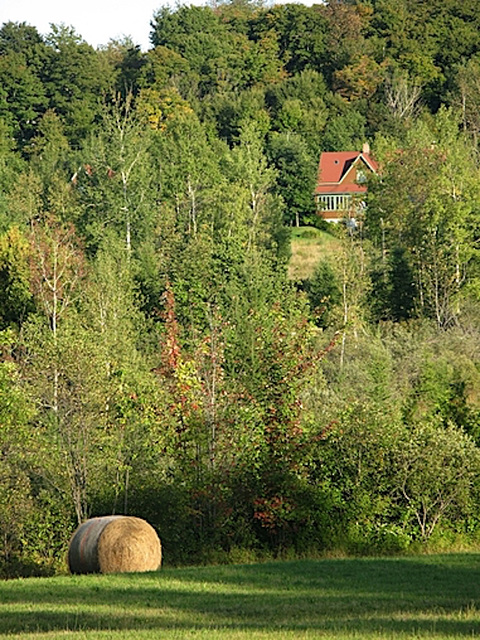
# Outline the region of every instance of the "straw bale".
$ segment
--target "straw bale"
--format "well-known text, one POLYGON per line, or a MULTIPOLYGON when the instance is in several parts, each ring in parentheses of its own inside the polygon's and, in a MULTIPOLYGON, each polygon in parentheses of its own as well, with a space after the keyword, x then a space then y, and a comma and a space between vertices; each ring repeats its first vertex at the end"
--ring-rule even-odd
POLYGON ((160 541, 154 529, 144 520, 133 517, 123 517, 114 520, 106 526, 100 537, 98 545, 98 554, 100 570, 102 573, 123 572, 140 572, 157 570, 161 563, 161 546, 160 541))
POLYGON ((127 516, 107 516, 99 518, 92 518, 81 525, 74 534, 70 543, 68 558, 71 573, 88 573, 97 572, 106 573, 154 571, 160 567, 162 554, 160 541, 154 529, 146 521, 139 518, 127 516))

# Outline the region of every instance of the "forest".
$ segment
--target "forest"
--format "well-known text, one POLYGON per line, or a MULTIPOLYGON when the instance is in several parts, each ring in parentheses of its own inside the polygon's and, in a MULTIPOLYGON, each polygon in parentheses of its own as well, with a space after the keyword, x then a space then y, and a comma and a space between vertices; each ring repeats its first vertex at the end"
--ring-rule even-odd
POLYGON ((151 48, 145 52, 128 38, 94 49, 71 27, 54 24, 45 36, 26 23, 4 23, 0 29, 0 576, 47 574, 65 569, 65 550, 74 529, 88 517, 113 513, 144 517, 159 531, 167 564, 239 561, 264 557, 407 552, 411 550, 478 548, 480 537, 480 6, 477 0, 332 0, 313 6, 232 0, 201 6, 160 7, 151 18, 151 48), (358 150, 368 141, 381 170, 369 179, 366 207, 356 230, 324 222, 316 212, 313 195, 320 152, 358 150), (337 250, 323 256, 307 278, 289 278, 293 233, 331 235, 337 250))

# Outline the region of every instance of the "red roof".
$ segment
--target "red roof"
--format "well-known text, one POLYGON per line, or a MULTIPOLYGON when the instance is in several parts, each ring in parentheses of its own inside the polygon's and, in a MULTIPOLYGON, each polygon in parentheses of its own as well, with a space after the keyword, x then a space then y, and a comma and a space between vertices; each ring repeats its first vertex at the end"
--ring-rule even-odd
POLYGON ((336 193, 364 193, 366 190, 366 185, 356 182, 356 171, 349 171, 353 166, 363 164, 371 171, 375 173, 378 171, 378 165, 368 152, 347 151, 345 152, 325 152, 321 154, 318 172, 318 179, 315 193, 319 194, 336 193))

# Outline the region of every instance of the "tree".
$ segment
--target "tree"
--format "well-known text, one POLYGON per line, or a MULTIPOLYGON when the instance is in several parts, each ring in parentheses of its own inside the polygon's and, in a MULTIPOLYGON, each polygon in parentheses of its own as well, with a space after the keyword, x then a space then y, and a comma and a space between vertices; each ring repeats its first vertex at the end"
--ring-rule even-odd
MULTIPOLYGON (((37 135, 32 139, 30 147, 31 159, 31 166, 43 177, 45 181, 54 174, 58 172, 64 173, 68 159, 70 148, 67 138, 64 133, 64 128, 61 120, 54 110, 49 109, 45 112, 39 121, 37 131, 37 135)), ((66 183, 72 175, 64 176, 66 183)))
POLYGON ((236 519, 240 526, 253 515, 257 538, 276 548, 293 543, 292 536, 306 524, 304 508, 305 488, 311 451, 310 416, 302 403, 310 383, 315 377, 324 346, 316 344, 314 331, 304 315, 305 310, 293 290, 281 285, 272 272, 269 277, 251 282, 243 297, 231 301, 237 307, 232 314, 225 345, 225 374, 235 385, 237 397, 231 419, 235 421, 234 444, 229 455, 234 466, 230 481, 233 487, 236 519))
POLYGON ((152 22, 151 40, 154 47, 162 46, 171 49, 188 60, 191 70, 199 75, 200 96, 221 89, 244 87, 248 76, 244 68, 249 64, 249 52, 251 45, 245 35, 229 29, 214 10, 207 6, 180 6, 175 11, 165 6, 156 13, 152 22))
POLYGON ((398 484, 397 492, 398 498, 405 506, 407 517, 416 524, 420 537, 424 541, 431 537, 441 520, 450 517, 454 522, 458 512, 467 513, 472 507, 473 488, 478 480, 480 469, 479 451, 471 439, 452 425, 440 426, 434 423, 423 423, 415 426, 406 436, 398 450, 394 466, 398 484))
POLYGON ((352 64, 346 66, 334 73, 333 84, 335 91, 345 99, 349 101, 367 100, 371 99, 377 90, 383 79, 384 74, 382 66, 370 57, 366 55, 362 55, 359 60, 352 64))
POLYGON ((462 124, 464 131, 468 131, 472 136, 476 147, 478 147, 478 138, 480 131, 480 121, 478 116, 479 112, 478 106, 480 98, 480 62, 476 57, 472 57, 468 62, 459 66, 457 71, 456 82, 458 89, 457 95, 453 97, 453 104, 461 109, 462 117, 462 124))
MULTIPOLYGON (((42 409, 42 417, 51 443, 57 442, 59 446, 54 448, 55 456, 66 458, 65 471, 68 477, 68 489, 79 523, 85 519, 88 510, 86 473, 88 448, 86 442, 89 431, 89 420, 82 408, 89 403, 82 396, 84 385, 82 365, 90 367, 94 360, 85 347, 89 342, 78 337, 81 332, 67 323, 68 312, 72 312, 75 299, 79 294, 79 286, 84 273, 84 257, 72 227, 51 223, 44 226, 34 225, 31 234, 31 258, 30 269, 32 290, 38 307, 43 313, 46 322, 32 320, 25 328, 26 348, 29 352, 31 365, 27 369, 34 396, 42 409)), ((50 469, 50 473, 56 474, 56 469, 50 469)))
POLYGON ((87 239, 89 250, 93 252, 97 249, 106 230, 113 229, 123 238, 128 253, 132 254, 151 229, 152 217, 158 187, 155 183, 148 156, 149 133, 145 122, 134 109, 133 97, 130 93, 125 100, 117 96, 110 108, 106 108, 102 116, 103 132, 91 138, 84 152, 84 165, 80 166, 75 178, 82 210, 78 225, 87 239))
POLYGON ((15 150, 15 145, 8 127, 0 118, 0 230, 5 232, 14 221, 13 211, 9 211, 8 201, 10 192, 14 191, 15 185, 20 178, 21 172, 25 170, 24 162, 20 156, 15 150))
POLYGON ((434 131, 421 123, 410 135, 408 145, 391 156, 391 160, 385 167, 378 185, 372 184, 367 211, 367 227, 375 238, 385 261, 387 252, 401 246, 413 273, 417 309, 422 314, 434 318, 440 328, 455 322, 462 308, 463 292, 467 284, 476 278, 477 252, 473 222, 479 203, 475 166, 469 161, 468 142, 458 132, 455 116, 445 110, 437 115, 434 131))
POLYGON ((304 140, 299 136, 292 133, 272 134, 268 144, 268 154, 277 172, 276 189, 285 204, 285 209, 289 218, 284 222, 298 226, 302 218, 312 212, 313 204, 312 194, 314 190, 317 170, 317 161, 311 154, 304 140))
POLYGON ((139 310, 139 297, 135 280, 135 263, 126 251, 121 240, 113 234, 107 234, 92 264, 92 272, 81 302, 84 323, 88 328, 88 338, 92 343, 94 374, 91 380, 86 389, 90 396, 92 406, 85 405, 85 409, 93 414, 93 420, 86 435, 91 459, 87 459, 87 469, 89 476, 89 506, 101 504, 112 513, 131 513, 132 496, 140 494, 140 486, 149 478, 162 476, 161 452, 166 438, 159 423, 159 416, 167 411, 166 404, 162 404, 162 394, 151 371, 151 367, 138 348, 139 340, 147 339, 144 328, 145 320, 139 310))
POLYGON ((0 316, 1 320, 0 329, 4 329, 13 325, 19 329, 26 317, 35 309, 30 288, 30 277, 29 262, 31 255, 28 240, 17 227, 11 227, 4 235, 0 236, 0 316))
POLYGON ((377 0, 371 22, 371 26, 383 45, 383 58, 395 60, 401 68, 407 71, 415 83, 427 84, 438 79, 440 74, 435 62, 438 44, 432 19, 436 10, 432 4, 428 5, 415 3, 410 0, 402 0, 395 4, 388 0, 377 0))
POLYGON ((234 168, 234 173, 237 177, 238 184, 244 189, 246 200, 245 204, 248 209, 248 215, 246 222, 248 229, 248 235, 246 249, 248 254, 254 251, 256 247, 260 247, 269 239, 272 220, 271 216, 274 211, 274 205, 270 193, 273 187, 275 175, 275 171, 268 166, 267 160, 263 152, 263 147, 261 139, 253 124, 247 123, 241 131, 239 143, 232 151, 232 161, 234 168))
POLYGON ((329 116, 325 125, 322 137, 322 146, 323 150, 332 151, 340 151, 352 149, 361 149, 366 137, 366 118, 362 113, 353 106, 347 105, 337 97, 333 95, 330 99, 331 104, 329 112, 329 116))
POLYGON ((347 3, 340 0, 333 0, 322 8, 327 24, 327 68, 330 78, 336 72, 360 60, 363 55, 368 55, 370 42, 365 36, 373 11, 368 5, 359 3, 347 3))
POLYGON ((23 150, 27 147, 36 130, 39 117, 44 111, 47 105, 47 100, 44 87, 40 79, 28 64, 24 54, 10 51, 0 56, 0 117, 11 131, 19 148, 23 150))
POLYGON ((213 211, 211 206, 212 200, 212 187, 216 180, 220 180, 218 169, 218 160, 216 159, 205 128, 191 111, 182 111, 173 117, 163 136, 158 139, 158 145, 166 162, 162 163, 161 171, 164 183, 164 194, 169 196, 175 203, 178 228, 188 236, 195 238, 202 226, 212 224, 213 211))
POLYGON ((44 40, 35 27, 24 22, 20 23, 15 23, 10 21, 3 24, 0 30, 0 55, 4 55, 13 52, 24 55, 27 63, 34 73, 40 72, 47 56, 47 47, 44 40))
POLYGON ((418 114, 421 95, 421 84, 416 80, 411 80, 407 71, 394 70, 385 77, 385 92, 387 105, 396 124, 403 121, 409 122, 418 114))
POLYGON ((16 225, 23 229, 34 221, 42 218, 44 214, 43 207, 43 186, 41 178, 36 174, 31 167, 27 167, 25 171, 19 174, 15 183, 6 197, 6 216, 8 220, 7 228, 11 225, 16 225))
POLYGON ((272 129, 293 134, 300 134, 307 143, 313 156, 317 156, 322 146, 320 136, 325 127, 328 115, 326 102, 327 88, 323 75, 317 71, 307 69, 281 82, 267 88, 265 100, 272 113, 272 129))
POLYGON ((413 318, 416 314, 415 306, 417 294, 415 284, 415 279, 411 264, 411 260, 405 249, 401 247, 396 247, 381 258, 375 259, 370 267, 370 276, 372 283, 369 297, 371 302, 370 309, 372 318, 380 320, 391 320, 399 322, 413 318))
POLYGON ((365 322, 365 302, 368 296, 369 284, 367 269, 367 253, 364 240, 358 231, 346 228, 343 233, 341 249, 336 257, 334 264, 334 270, 341 295, 339 303, 339 312, 341 310, 341 317, 337 320, 342 337, 340 353, 340 370, 345 366, 347 352, 347 339, 352 339, 356 342, 365 322))
MULTIPOLYGON (((29 424, 34 414, 33 409, 21 387, 18 369, 12 361, 1 360, 0 365, 0 521, 0 556, 2 563, 10 563, 21 556, 24 529, 33 508, 32 492, 28 472, 28 454, 32 447, 32 439, 29 424)), ((9 335, 2 332, 1 336, 3 349, 9 341, 9 335)))
POLYGON ((143 68, 147 65, 147 54, 142 53, 140 46, 135 44, 128 38, 119 42, 115 41, 111 41, 107 47, 107 51, 113 60, 114 67, 117 73, 116 84, 110 82, 116 92, 120 94, 125 101, 129 94, 137 95, 139 88, 142 83, 143 68))
POLYGON ((67 310, 72 304, 84 272, 84 262, 81 246, 72 225, 60 225, 54 223, 48 223, 43 227, 37 224, 33 226, 31 234, 31 254, 32 258, 30 267, 32 291, 37 300, 38 304, 47 319, 55 341, 60 320, 66 314, 67 310))
POLYGON ((45 110, 47 103, 41 73, 48 54, 48 48, 36 28, 23 23, 6 22, 0 29, 0 69, 1 85, 0 116, 11 130, 20 149, 24 149, 35 132, 39 117, 45 110))
POLYGON ((304 282, 303 287, 307 294, 313 316, 317 325, 323 328, 327 327, 334 323, 336 310, 338 314, 338 306, 341 302, 342 296, 338 281, 337 275, 328 261, 322 260, 316 267, 312 276, 304 282))
POLYGON ((101 97, 110 89, 109 82, 101 63, 101 58, 71 27, 52 25, 51 30, 46 39, 48 47, 48 56, 42 74, 43 83, 50 107, 63 119, 66 135, 70 143, 76 146, 86 137, 99 118, 100 113, 101 97))
POLYGON ((188 60, 179 53, 163 45, 159 45, 147 52, 145 63, 141 73, 143 87, 153 89, 161 89, 174 86, 184 98, 188 91, 189 81, 194 82, 195 75, 192 72, 188 60))
POLYGON ((248 122, 252 123, 262 135, 266 135, 271 126, 271 119, 265 103, 265 91, 259 87, 254 87, 239 93, 233 92, 213 95, 203 102, 206 116, 214 122, 219 137, 231 147, 238 141, 242 127, 248 122))
POLYGON ((279 58, 283 63, 287 72, 293 76, 301 72, 305 69, 318 69, 324 63, 327 49, 328 24, 324 14, 320 11, 318 6, 308 7, 292 3, 280 4, 261 11, 250 20, 250 28, 255 39, 272 32, 276 34, 279 47, 279 58))

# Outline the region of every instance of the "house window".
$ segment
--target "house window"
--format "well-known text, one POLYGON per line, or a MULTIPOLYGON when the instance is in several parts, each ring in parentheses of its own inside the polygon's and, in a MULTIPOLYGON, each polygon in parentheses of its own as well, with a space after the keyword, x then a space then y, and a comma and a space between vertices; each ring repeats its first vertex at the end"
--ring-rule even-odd
POLYGON ((361 184, 366 182, 367 178, 367 176, 364 170, 360 168, 358 168, 356 174, 356 181, 361 184))
POLYGON ((351 195, 319 195, 317 198, 317 210, 322 211, 348 211, 351 207, 351 195))

